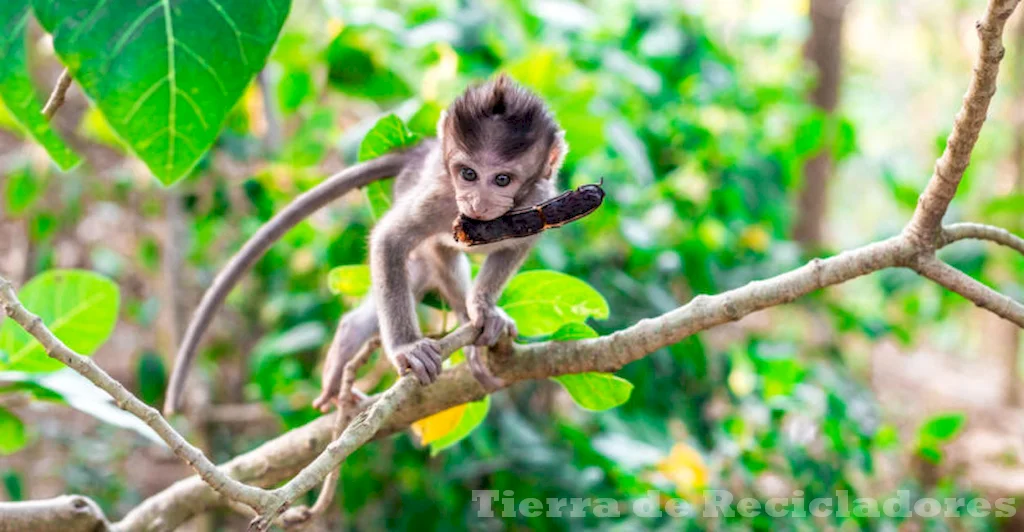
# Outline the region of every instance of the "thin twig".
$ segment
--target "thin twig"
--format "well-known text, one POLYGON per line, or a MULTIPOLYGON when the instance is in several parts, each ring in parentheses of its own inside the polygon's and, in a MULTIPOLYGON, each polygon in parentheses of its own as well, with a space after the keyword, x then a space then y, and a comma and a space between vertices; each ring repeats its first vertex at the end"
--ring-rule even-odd
POLYGON ((958 223, 943 227, 942 245, 966 239, 974 239, 991 241, 1013 249, 1024 255, 1024 239, 1003 228, 977 223, 958 223))
MULTIPOLYGON (((280 504, 263 512, 261 517, 250 524, 250 529, 260 531, 267 530, 274 519, 284 511, 290 503, 319 484, 333 470, 337 469, 343 460, 353 452, 374 437, 391 415, 406 403, 421 386, 414 376, 407 374, 401 378, 385 392, 367 409, 360 412, 339 438, 335 439, 324 451, 288 483, 273 491, 280 504)), ((464 325, 450 334, 439 340, 442 359, 446 359, 457 350, 473 342, 480 332, 470 325, 464 325)))
POLYGON ((42 113, 47 120, 52 119, 59 109, 64 103, 66 98, 66 94, 69 89, 72 82, 72 78, 68 69, 64 69, 61 74, 56 85, 43 108, 42 113))
POLYGON ((956 293, 961 295, 971 301, 976 305, 987 310, 1024 328, 1024 305, 994 290, 935 257, 926 257, 914 266, 915 270, 923 276, 956 293))
MULTIPOLYGON (((337 398, 337 410, 332 435, 332 440, 337 439, 349 424, 354 416, 358 406, 358 401, 353 390, 356 372, 367 362, 370 357, 380 346, 380 338, 374 338, 367 342, 356 355, 350 360, 345 365, 337 398)), ((279 520, 288 528, 304 525, 311 520, 325 514, 335 497, 340 467, 331 471, 324 480, 321 490, 313 506, 308 508, 300 507, 289 509, 279 520)))

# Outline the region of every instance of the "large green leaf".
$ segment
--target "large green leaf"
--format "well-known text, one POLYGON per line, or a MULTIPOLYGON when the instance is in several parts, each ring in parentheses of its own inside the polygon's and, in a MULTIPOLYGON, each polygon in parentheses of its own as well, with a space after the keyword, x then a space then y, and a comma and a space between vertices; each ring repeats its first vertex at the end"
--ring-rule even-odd
POLYGON ((32 81, 28 62, 26 29, 31 18, 31 0, 3 0, 0 4, 0 64, 0 98, 10 113, 26 131, 29 135, 44 147, 59 167, 66 170, 78 163, 80 159, 51 128, 47 120, 42 114, 43 102, 32 81))
POLYGON ((468 403, 457 425, 447 434, 430 444, 430 452, 432 456, 457 443, 466 437, 474 430, 485 420, 489 410, 490 404, 490 396, 486 396, 480 401, 468 403))
MULTIPOLYGON (((389 114, 378 121, 365 136, 359 147, 358 160, 363 161, 374 159, 391 151, 408 147, 414 145, 420 140, 419 136, 411 132, 403 121, 394 114, 389 114)), ((373 182, 364 189, 370 205, 371 213, 375 220, 380 218, 391 205, 390 192, 391 180, 373 182)))
MULTIPOLYGON (((82 270, 52 270, 38 275, 20 289, 19 298, 25 307, 40 317, 45 325, 71 349, 82 355, 91 355, 111 334, 117 321, 119 302, 119 290, 115 283, 95 273, 82 270)), ((6 320, 0 327, 0 350, 6 354, 6 360, 0 360, 0 371, 12 370, 30 372, 46 372, 62 368, 61 363, 48 357, 40 344, 19 325, 12 320, 6 320)))
POLYGON ((616 407, 626 402, 629 398, 634 387, 629 381, 612 374, 591 372, 587 373, 564 375, 552 378, 563 386, 578 405, 585 409, 598 411, 616 407))
POLYGON ((165 184, 173 183, 188 173, 215 141, 225 119, 255 75, 261 70, 290 9, 290 0, 32 0, 38 18, 46 30, 53 34, 56 52, 89 97, 97 104, 115 131, 165 184))
POLYGON ((545 270, 535 270, 521 273, 513 277, 498 303, 515 320, 521 336, 541 336, 553 334, 566 324, 576 322, 584 322, 587 318, 606 319, 609 314, 608 303, 600 293, 583 281, 571 276, 558 272, 545 270))
POLYGON ((27 442, 24 425, 21 419, 8 410, 0 407, 0 455, 6 455, 14 453, 24 447, 27 442))

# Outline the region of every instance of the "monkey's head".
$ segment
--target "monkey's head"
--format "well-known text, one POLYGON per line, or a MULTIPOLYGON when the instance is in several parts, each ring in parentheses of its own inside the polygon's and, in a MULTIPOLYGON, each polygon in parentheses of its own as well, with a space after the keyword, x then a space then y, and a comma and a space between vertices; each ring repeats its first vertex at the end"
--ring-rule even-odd
POLYGON ((453 184, 459 212, 472 219, 491 220, 499 217, 518 205, 538 180, 554 178, 561 166, 568 148, 564 140, 564 134, 547 107, 539 97, 516 83, 503 73, 488 82, 471 87, 455 100, 441 117, 438 126, 438 135, 442 142, 443 164, 453 184))

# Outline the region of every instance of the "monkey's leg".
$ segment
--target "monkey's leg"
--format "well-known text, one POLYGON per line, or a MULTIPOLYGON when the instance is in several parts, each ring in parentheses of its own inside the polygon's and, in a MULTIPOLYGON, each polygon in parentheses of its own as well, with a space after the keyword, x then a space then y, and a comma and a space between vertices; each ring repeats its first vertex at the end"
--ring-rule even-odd
MULTIPOLYGON (((340 321, 325 358, 322 376, 322 392, 312 403, 313 407, 325 412, 329 410, 332 403, 336 401, 346 365, 359 351, 363 345, 379 333, 379 319, 373 297, 366 297, 357 308, 344 315, 340 321)), ((417 258, 412 258, 409 265, 410 283, 418 300, 427 289, 428 273, 425 263, 417 258)))
MULTIPOLYGON (((465 254, 453 249, 438 245, 434 245, 424 255, 432 271, 432 276, 442 297, 447 301, 461 324, 470 323, 466 300, 471 284, 471 280, 469 262, 465 254)), ((476 380, 488 391, 494 391, 504 386, 504 382, 490 371, 483 356, 484 347, 472 345, 464 348, 467 363, 476 380)))

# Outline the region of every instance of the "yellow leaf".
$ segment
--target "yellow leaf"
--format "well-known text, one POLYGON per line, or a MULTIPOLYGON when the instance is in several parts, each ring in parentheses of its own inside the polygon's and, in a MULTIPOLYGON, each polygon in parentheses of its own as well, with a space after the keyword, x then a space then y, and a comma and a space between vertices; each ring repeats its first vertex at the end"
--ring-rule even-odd
POLYGON ((411 427, 413 431, 420 440, 421 445, 427 445, 442 438, 454 429, 459 423, 467 407, 466 403, 451 408, 427 417, 413 423, 411 427))
POLYGON ((693 490, 702 488, 706 485, 708 477, 708 469, 701 454, 689 446, 683 443, 676 443, 668 456, 657 464, 657 470, 676 485, 679 492, 689 492, 693 490))

